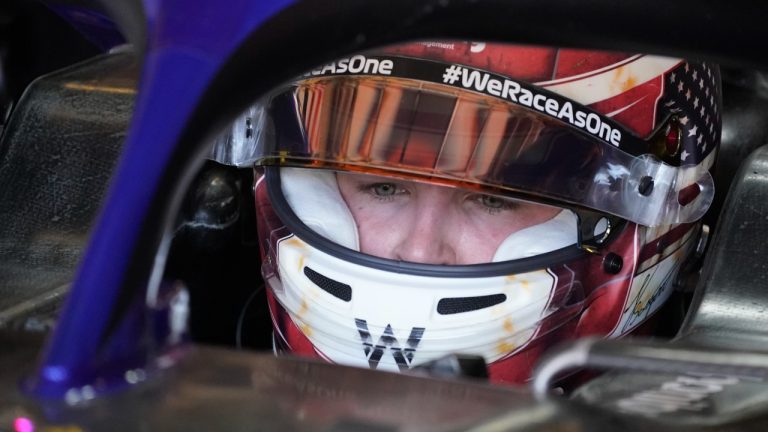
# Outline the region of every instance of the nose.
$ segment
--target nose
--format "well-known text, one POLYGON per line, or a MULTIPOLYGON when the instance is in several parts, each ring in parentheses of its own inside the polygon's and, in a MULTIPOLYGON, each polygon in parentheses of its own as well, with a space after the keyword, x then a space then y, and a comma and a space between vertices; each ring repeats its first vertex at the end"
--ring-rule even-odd
POLYGON ((417 188, 414 206, 409 211, 410 221, 407 227, 401 231, 401 235, 394 249, 395 258, 403 261, 430 264, 450 265, 457 263, 457 252, 451 236, 451 221, 453 217, 452 200, 452 191, 446 188, 422 186, 417 188))

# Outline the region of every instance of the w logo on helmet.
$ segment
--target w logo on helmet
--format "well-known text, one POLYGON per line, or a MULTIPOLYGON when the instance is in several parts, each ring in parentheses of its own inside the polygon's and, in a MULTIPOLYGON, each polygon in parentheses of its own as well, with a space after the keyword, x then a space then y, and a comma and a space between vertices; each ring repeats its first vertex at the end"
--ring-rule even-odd
POLYGON ((371 335, 366 320, 358 319, 354 319, 363 343, 363 349, 371 368, 376 369, 385 351, 389 349, 396 363, 401 371, 409 369, 413 360, 416 349, 424 333, 425 328, 419 327, 413 327, 406 343, 407 348, 401 348, 399 341, 395 337, 391 325, 388 324, 379 338, 377 343, 373 345, 371 335))

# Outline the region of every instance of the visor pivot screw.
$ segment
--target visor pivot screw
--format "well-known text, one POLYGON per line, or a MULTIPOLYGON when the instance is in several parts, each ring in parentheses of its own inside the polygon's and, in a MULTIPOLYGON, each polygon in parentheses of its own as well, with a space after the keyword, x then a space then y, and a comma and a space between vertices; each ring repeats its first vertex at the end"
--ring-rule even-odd
POLYGON ((611 274, 618 274, 621 270, 623 266, 623 261, 622 257, 617 254, 611 252, 606 255, 603 259, 603 268, 606 273, 611 274))
POLYGON ((653 178, 649 176, 645 176, 640 179, 638 188, 638 192, 643 196, 648 196, 652 193, 654 185, 653 178))

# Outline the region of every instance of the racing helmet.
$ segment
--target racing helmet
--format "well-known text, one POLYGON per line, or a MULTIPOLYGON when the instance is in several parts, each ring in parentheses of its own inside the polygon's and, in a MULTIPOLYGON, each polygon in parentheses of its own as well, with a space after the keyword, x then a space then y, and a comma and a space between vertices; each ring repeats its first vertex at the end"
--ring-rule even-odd
POLYGON ((255 162, 255 195, 262 268, 272 321, 274 350, 380 370, 404 371, 454 352, 484 356, 492 382, 523 382, 543 350, 557 342, 592 335, 612 338, 628 334, 654 315, 673 291, 676 277, 696 247, 701 219, 713 200, 711 170, 720 140, 720 73, 715 65, 649 55, 455 41, 434 41, 403 44, 349 56, 315 68, 271 93, 238 122, 251 142, 244 160, 255 162))

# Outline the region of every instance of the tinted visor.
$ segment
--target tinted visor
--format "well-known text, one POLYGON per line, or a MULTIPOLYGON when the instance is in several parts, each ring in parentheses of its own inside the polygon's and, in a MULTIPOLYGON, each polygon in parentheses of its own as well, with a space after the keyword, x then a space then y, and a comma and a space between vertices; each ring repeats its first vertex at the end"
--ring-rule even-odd
POLYGON ((490 190, 508 195, 596 210, 648 226, 689 222, 699 219, 710 205, 713 194, 712 180, 708 172, 697 167, 671 167, 648 155, 634 156, 618 148, 612 141, 632 138, 614 122, 578 105, 542 91, 534 98, 530 108, 504 100, 438 83, 402 78, 352 75, 304 79, 270 96, 264 104, 265 124, 251 156, 260 165, 311 166, 379 174, 390 173, 490 190))

